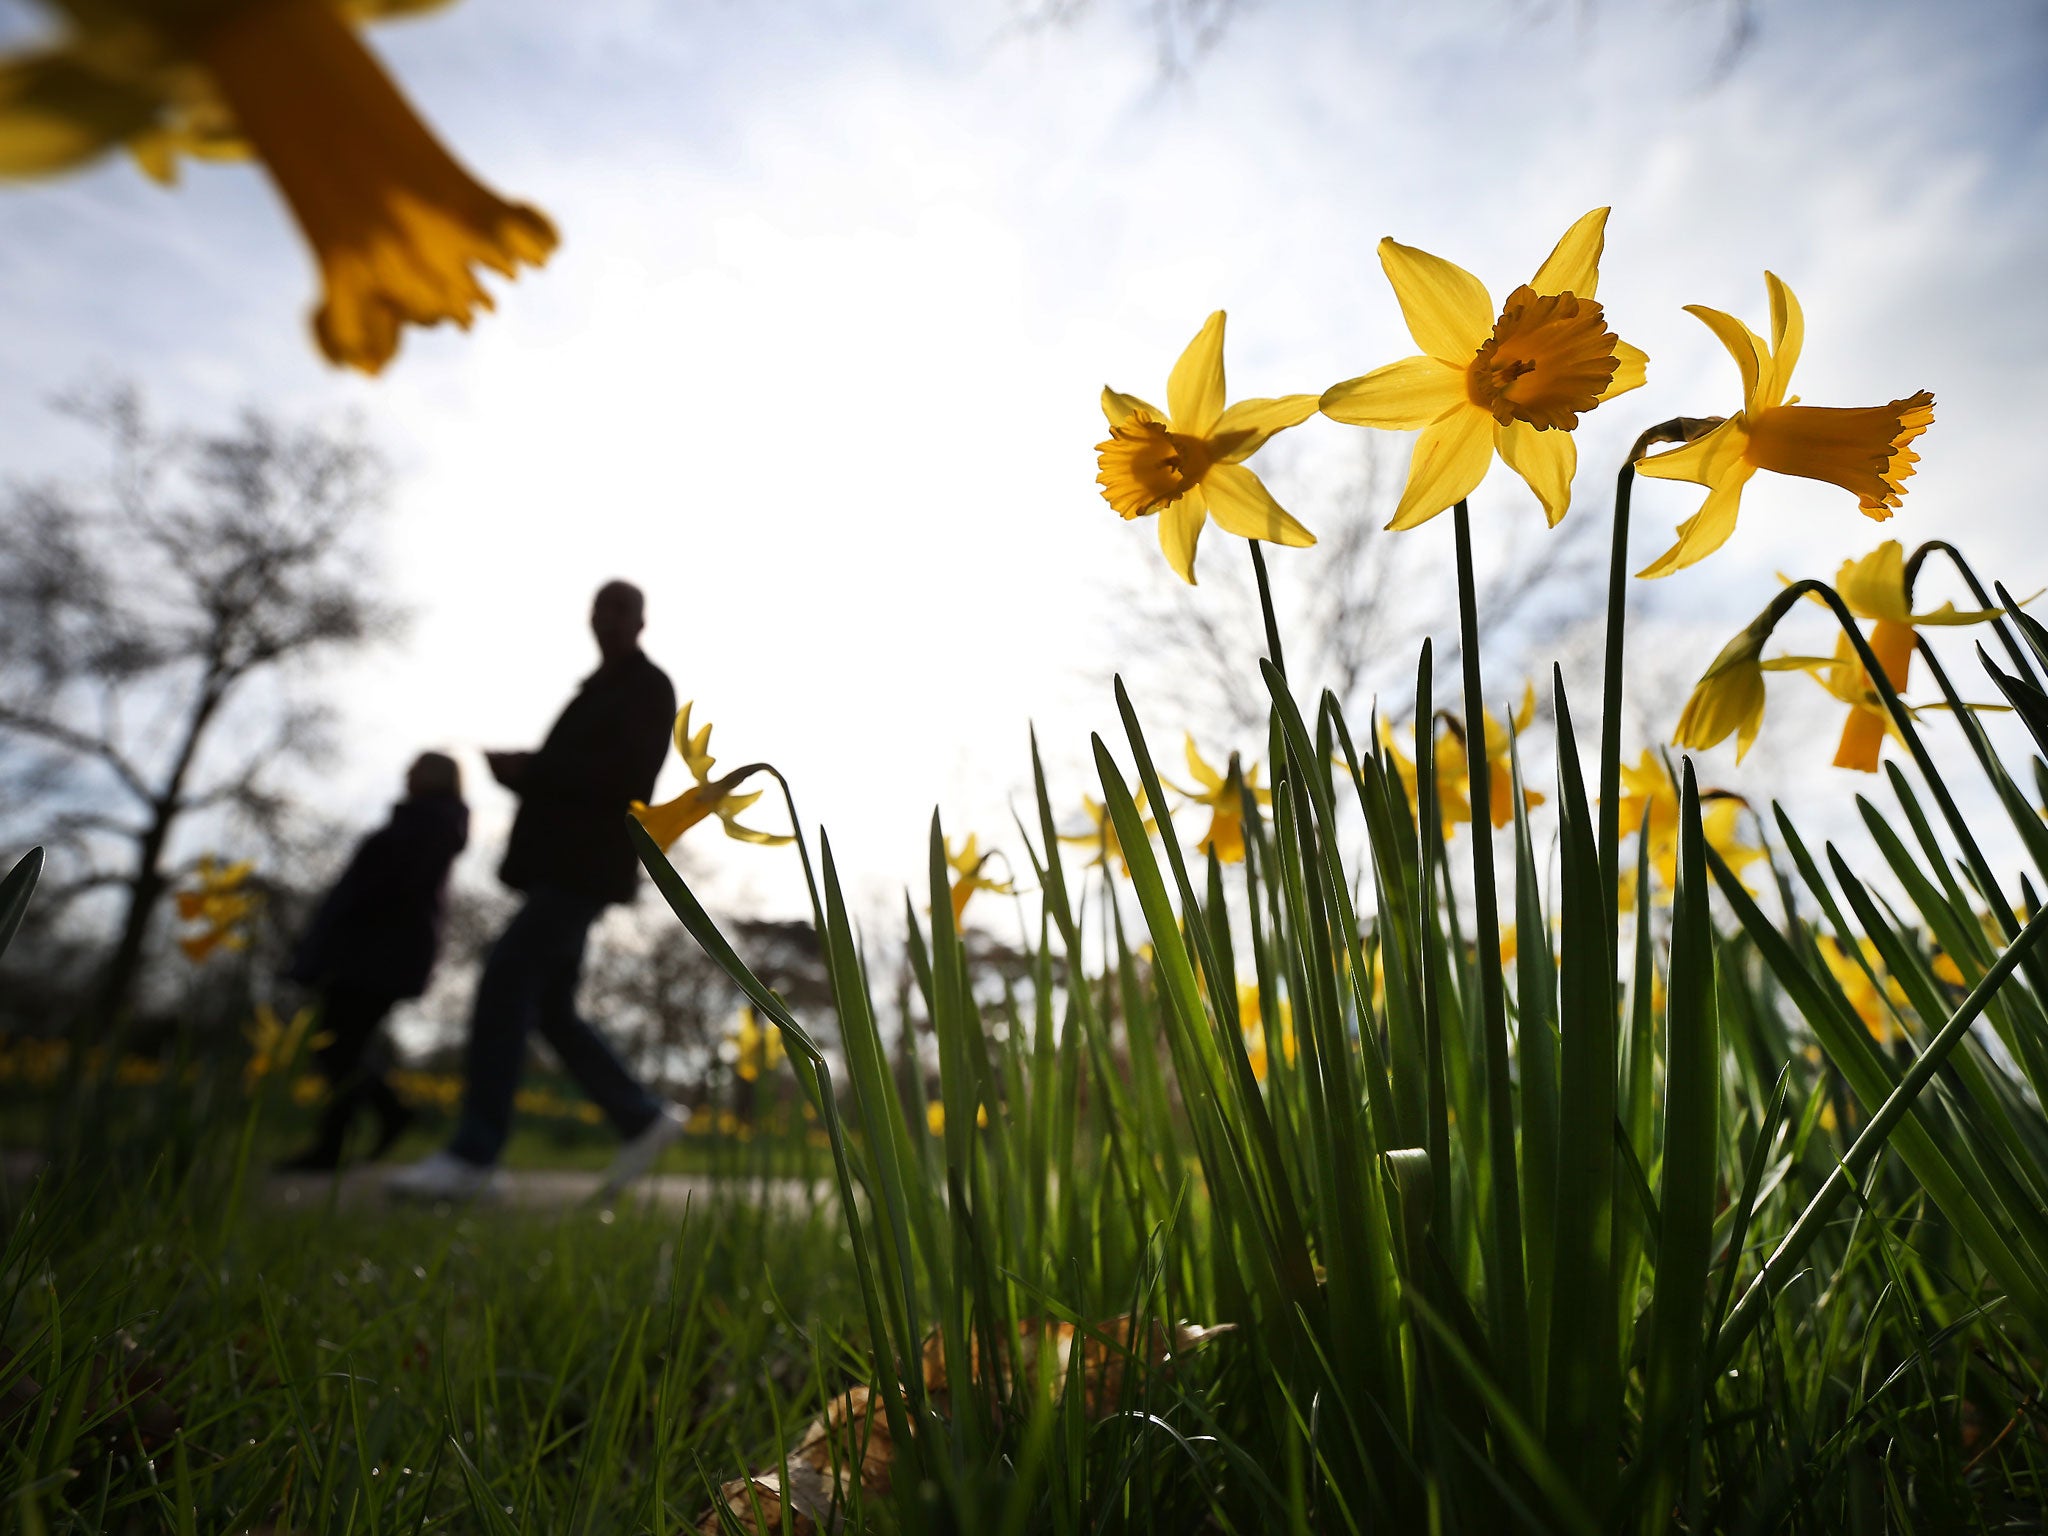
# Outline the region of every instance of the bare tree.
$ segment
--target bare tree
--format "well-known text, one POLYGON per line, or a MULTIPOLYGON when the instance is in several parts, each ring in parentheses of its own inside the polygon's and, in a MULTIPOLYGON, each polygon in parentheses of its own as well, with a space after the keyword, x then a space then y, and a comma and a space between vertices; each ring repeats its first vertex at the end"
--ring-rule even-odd
POLYGON ((25 806, 61 864, 49 894, 59 899, 102 888, 119 893, 118 931, 87 1013, 97 1032, 113 1027, 131 1006, 154 915, 175 875, 166 862, 175 830, 188 818, 212 811, 275 827, 287 811, 277 768, 319 747, 322 712, 305 694, 304 666, 382 635, 396 618, 373 594, 362 539, 384 496, 383 463, 354 433, 283 426, 252 409, 229 431, 207 434, 160 429, 149 420, 137 391, 122 387, 60 406, 92 427, 106 446, 105 472, 85 487, 46 483, 13 488, 0 529, 0 739, 9 749, 15 807, 25 806))

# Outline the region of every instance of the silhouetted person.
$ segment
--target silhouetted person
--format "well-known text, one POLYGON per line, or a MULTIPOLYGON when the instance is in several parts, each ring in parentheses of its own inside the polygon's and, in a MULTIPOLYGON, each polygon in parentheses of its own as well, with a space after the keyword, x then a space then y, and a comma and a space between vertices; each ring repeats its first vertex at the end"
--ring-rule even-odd
POLYGON ((417 758, 406 774, 406 798, 396 803, 386 824, 363 839, 344 873, 317 908, 286 973, 319 995, 318 1031, 325 1037, 314 1058, 331 1089, 312 1146, 282 1166, 290 1171, 332 1170, 339 1165, 352 1124, 362 1114, 374 1115, 379 1129, 370 1157, 381 1157, 412 1118, 383 1075, 381 1024, 398 1001, 423 994, 440 949, 449 867, 467 842, 468 809, 461 796, 460 769, 453 759, 432 751, 417 758))
POLYGON ((684 1114, 646 1091, 575 1007, 588 930, 606 905, 632 899, 641 869, 625 826, 630 801, 650 799, 668 747, 676 704, 670 681, 639 649, 645 602, 637 587, 612 581, 596 594, 590 622, 603 659, 558 719, 539 751, 487 753, 492 775, 521 799, 500 877, 526 899, 492 949, 476 989, 465 1062, 465 1096, 458 1126, 449 1148, 393 1175, 392 1193, 430 1199, 465 1198, 487 1190, 509 1132, 529 1032, 537 1026, 558 1060, 626 1142, 606 1179, 613 1188, 639 1175, 682 1130, 684 1114))

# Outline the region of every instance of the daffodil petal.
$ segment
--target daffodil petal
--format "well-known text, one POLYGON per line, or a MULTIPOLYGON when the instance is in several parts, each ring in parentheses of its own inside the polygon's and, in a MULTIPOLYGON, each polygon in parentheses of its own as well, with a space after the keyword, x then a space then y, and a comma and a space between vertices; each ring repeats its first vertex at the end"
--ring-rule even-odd
POLYGON ((1174 431, 1189 435, 1208 436, 1223 410, 1226 398, 1223 353, 1226 313, 1220 310, 1213 312, 1173 366, 1167 385, 1169 418, 1174 431))
POLYGON ((1587 300, 1596 297, 1598 265, 1604 246, 1604 228, 1610 209, 1602 206, 1584 215, 1569 228, 1533 278, 1530 286, 1540 295, 1553 295, 1569 292, 1587 300))
POLYGON ((1277 503, 1254 472, 1238 464, 1213 465, 1202 481, 1210 512, 1223 530, 1241 537, 1292 547, 1309 547, 1316 542, 1315 536, 1277 503))
POLYGON ((1795 295, 1775 274, 1766 271, 1765 277, 1772 312, 1772 337, 1770 362, 1760 407, 1776 406, 1782 403, 1794 368, 1801 354, 1804 332, 1803 313, 1795 295))
POLYGON ((1539 430, 1527 423, 1517 420, 1497 429, 1497 446, 1503 460, 1526 481, 1542 505, 1549 526, 1556 527, 1569 508, 1571 485, 1577 462, 1576 445, 1571 432, 1555 429, 1539 430))
POLYGON ((1195 486, 1159 513, 1161 548, 1169 564, 1190 585, 1196 584, 1194 565, 1197 543, 1206 519, 1206 505, 1201 489, 1195 486))
MULTIPOLYGON (((1212 792, 1219 790, 1224 786, 1224 777, 1202 757, 1191 734, 1184 733, 1184 756, 1190 772, 1205 789, 1212 792)), ((1200 799, 1199 795, 1187 791, 1190 799, 1200 799)))
POLYGON ((1603 402, 1618 395, 1642 386, 1646 382, 1647 355, 1638 348, 1617 338, 1614 354, 1617 364, 1615 373, 1598 398, 1603 402))
POLYGON ((1138 397, 1122 393, 1105 386, 1102 392, 1101 403, 1108 424, 1113 428, 1121 425, 1135 414, 1142 414, 1152 419, 1165 421, 1165 414, 1138 397))
POLYGON ((1394 517, 1387 526, 1391 530, 1405 530, 1419 525, 1468 496, 1483 481, 1494 452, 1494 420, 1489 413, 1474 406, 1450 413, 1424 429, 1412 454, 1408 482, 1394 517))
POLYGON ((1838 592, 1852 612, 1863 618, 1909 624, 1911 620, 1905 593, 1904 556, 1902 545, 1896 540, 1887 540, 1866 556, 1844 562, 1838 571, 1835 584, 1838 592))
POLYGON ((1756 408, 1759 401, 1759 387, 1770 364, 1769 354, 1762 340, 1740 320, 1724 312, 1700 305, 1687 305, 1685 309, 1709 327, 1735 360, 1742 375, 1745 410, 1756 408))
POLYGON ((1638 574, 1643 578, 1659 578, 1695 563, 1718 549, 1732 533, 1736 525, 1741 492, 1750 472, 1745 464, 1712 487, 1699 510, 1678 527, 1678 538, 1673 547, 1638 574))
POLYGON ((1644 477, 1683 480, 1704 485, 1715 485, 1742 460, 1747 438, 1739 421, 1730 419, 1690 442, 1668 451, 1643 457, 1636 462, 1635 472, 1644 477))
POLYGON ((1910 615, 1910 623, 1914 626, 1959 626, 1986 622, 2002 617, 2004 610, 1995 608, 1984 610, 1956 610, 1952 602, 1942 604, 1941 608, 1928 612, 1910 615))
POLYGON ((1240 463, 1257 451, 1273 436, 1304 421, 1318 410, 1319 397, 1305 393, 1280 397, 1248 399, 1234 403, 1225 409, 1214 423, 1210 435, 1216 447, 1218 462, 1240 463))
POLYGON ((1397 430, 1415 430, 1426 426, 1468 402, 1465 370, 1433 356, 1416 356, 1376 369, 1366 375, 1336 384, 1322 394, 1319 409, 1334 420, 1352 425, 1397 430))
POLYGON ((0 174, 11 178, 43 175, 79 166, 145 129, 160 107, 154 94, 97 71, 72 50, 56 50, 0 60, 0 174))
POLYGON ((1471 273, 1434 255, 1384 237, 1377 250, 1413 338, 1425 353, 1461 365, 1470 360, 1491 334, 1495 312, 1484 286, 1471 273))

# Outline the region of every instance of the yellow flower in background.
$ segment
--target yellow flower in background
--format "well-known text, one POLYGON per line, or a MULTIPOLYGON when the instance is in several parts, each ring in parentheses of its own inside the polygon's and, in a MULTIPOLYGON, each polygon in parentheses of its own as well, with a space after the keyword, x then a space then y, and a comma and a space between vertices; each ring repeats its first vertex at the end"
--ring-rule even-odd
MULTIPOLYGON (((1262 1083, 1266 1081, 1269 1069, 1268 1042, 1263 1020, 1260 993, 1256 983, 1240 981, 1237 985, 1240 1028, 1249 1062, 1255 1079, 1262 1083)), ((1290 1067, 1296 1062, 1298 1047, 1292 1021, 1290 1000, 1283 996, 1277 1007, 1281 1055, 1290 1067)))
MULTIPOLYGON (((1503 723, 1488 711, 1483 713, 1486 764, 1489 786, 1489 819, 1496 829, 1509 825, 1514 819, 1512 759, 1513 738, 1503 723)), ((1446 823, 1470 823, 1469 772, 1465 740, 1456 730, 1446 732, 1436 745, 1435 754, 1439 800, 1446 823)), ((1534 721, 1536 705, 1533 684, 1525 683, 1525 693, 1513 719, 1515 734, 1526 732, 1534 721)), ((1541 792, 1526 790, 1526 802, 1532 810, 1547 799, 1541 792)))
POLYGON ((291 1065, 315 1017, 315 1010, 309 1006, 299 1009, 287 1023, 281 1020, 272 1006, 266 1002, 258 1004, 253 1019, 242 1031, 252 1050, 244 1069, 244 1089, 252 1088, 260 1080, 291 1065))
POLYGON ((196 886, 176 893, 175 906, 180 921, 204 925, 198 933, 179 937, 179 947, 193 964, 202 963, 217 950, 240 951, 248 947, 247 923, 260 903, 260 895, 245 888, 254 865, 247 860, 225 865, 210 856, 200 859, 193 873, 196 886))
MULTIPOLYGON (((943 1135, 946 1123, 944 1104, 939 1099, 927 1102, 925 1114, 928 1133, 934 1137, 943 1135)), ((986 1129, 990 1123, 986 1104, 977 1104, 975 1120, 978 1128, 986 1129)))
MULTIPOLYGON (((1659 901, 1668 902, 1676 885, 1680 814, 1680 793, 1667 768, 1654 752, 1646 748, 1635 765, 1620 765, 1622 793, 1618 805, 1621 835, 1636 833, 1645 838, 1659 901)), ((1702 833, 1706 841, 1739 879, 1751 865, 1766 856, 1763 849, 1745 839, 1743 817, 1748 803, 1733 792, 1705 788, 1700 792, 1702 833)), ((1625 910, 1635 905, 1636 893, 1631 860, 1625 860, 1619 887, 1619 906, 1625 910)))
POLYGON ((1885 981, 1882 995, 1864 968, 1832 936, 1820 935, 1816 941, 1824 962, 1866 1030, 1880 1043, 1888 1043, 1904 1035, 1897 1011, 1908 1006, 1903 987, 1884 970, 1881 956, 1873 940, 1861 939, 1858 946, 1865 963, 1885 981))
POLYGON ((1412 529, 1469 496, 1482 482, 1496 454, 1528 483, 1554 527, 1568 510, 1577 454, 1572 432, 1584 412, 1644 382, 1647 357, 1607 328, 1603 307, 1595 300, 1608 208, 1588 212, 1569 229, 1529 283, 1512 292, 1498 313, 1479 279, 1449 261, 1384 238, 1379 245, 1380 260, 1421 354, 1333 386, 1321 398, 1322 413, 1347 424, 1395 430, 1420 430, 1403 495, 1389 529, 1412 529))
POLYGON ((1743 485, 1759 469, 1833 483, 1855 494, 1865 515, 1882 522, 1900 505, 1918 456, 1909 446, 1933 423, 1933 396, 1925 390, 1882 407, 1852 409, 1805 407, 1785 392, 1803 344, 1803 316, 1791 290, 1771 272, 1764 273, 1773 315, 1770 345, 1733 316, 1701 305, 1686 306, 1720 338, 1742 372, 1744 399, 1741 411, 1684 446, 1637 460, 1637 472, 1649 477, 1686 480, 1709 488, 1700 510, 1679 526, 1676 544, 1639 574, 1658 578, 1690 565, 1717 550, 1734 531, 1743 485))
POLYGON ((1232 752, 1226 768, 1220 772, 1202 758, 1191 735, 1185 738, 1185 757, 1189 770, 1200 787, 1192 790, 1169 785, 1193 804, 1208 806, 1212 812, 1210 827, 1196 846, 1203 853, 1213 852, 1222 863, 1236 863, 1244 861, 1243 792, 1249 791, 1258 805, 1270 805, 1271 791, 1258 785, 1259 768, 1255 763, 1248 772, 1243 769, 1238 755, 1232 752))
MULTIPOLYGON (((1913 613, 1906 591, 1903 548, 1898 540, 1888 540, 1868 555, 1842 563, 1834 585, 1849 609, 1858 617, 1873 622, 1867 642, 1895 692, 1904 695, 1919 626, 1953 626, 1983 623, 1999 616, 1999 609, 1958 611, 1951 601, 1927 612, 1913 613)), ((1874 773, 1878 769, 1881 743, 1893 724, 1845 634, 1838 646, 1837 663, 1822 680, 1830 692, 1851 706, 1834 761, 1836 766, 1874 773)))
POLYGON ((510 278, 521 263, 540 265, 558 242, 550 221, 531 207, 506 202, 475 181, 443 148, 356 35, 356 23, 431 8, 438 0, 219 0, 206 4, 167 4, 160 0, 98 0, 59 7, 76 30, 59 45, 0 59, 0 176, 32 176, 69 170, 125 143, 148 173, 168 183, 180 156, 260 159, 295 216, 320 266, 325 292, 312 322, 327 359, 375 374, 396 354, 401 326, 452 321, 466 329, 476 310, 493 304, 473 272, 479 264, 510 278))
POLYGON ((753 1009, 747 1006, 740 1009, 734 1030, 727 1038, 736 1046, 734 1072, 742 1081, 755 1082, 774 1069, 784 1056, 780 1028, 761 1026, 753 1009))
POLYGON ((961 921, 968 902, 976 891, 985 890, 998 894, 1010 894, 1013 885, 1009 880, 997 881, 984 876, 981 871, 990 859, 996 857, 994 851, 984 853, 979 850, 977 836, 970 833, 956 852, 949 839, 946 845, 946 859, 956 877, 950 886, 949 897, 955 925, 961 921))
POLYGON ((1105 387, 1100 401, 1112 435, 1096 447, 1103 498, 1125 519, 1159 514, 1161 548, 1173 569, 1192 585, 1197 542, 1209 514, 1224 531, 1246 538, 1296 547, 1314 545, 1315 536, 1278 505, 1257 475, 1242 463, 1278 432, 1299 424, 1317 411, 1317 397, 1307 394, 1245 400, 1227 406, 1223 357, 1225 311, 1214 311, 1173 367, 1167 383, 1168 408, 1164 413, 1138 398, 1105 387))
MULTIPOLYGON (((1120 870, 1128 877, 1129 865, 1107 805, 1084 793, 1083 806, 1090 830, 1072 834, 1059 834, 1059 842, 1092 847, 1096 852, 1085 867, 1108 867, 1108 861, 1114 857, 1120 870)), ((1148 836, 1156 834, 1156 821, 1145 813, 1145 790, 1141 785, 1134 796, 1134 806, 1140 815, 1142 828, 1148 836)))
POLYGON ((712 727, 708 724, 691 733, 692 703, 685 703, 677 716, 673 733, 678 751, 697 783, 677 798, 652 807, 636 799, 628 808, 664 851, 694 825, 712 815, 719 819, 728 838, 752 844, 777 847, 792 842, 794 836, 768 833, 741 825, 736 818, 761 798, 761 791, 738 793, 738 787, 755 774, 769 770, 766 763, 753 763, 715 780, 709 776, 716 759, 707 750, 712 727))

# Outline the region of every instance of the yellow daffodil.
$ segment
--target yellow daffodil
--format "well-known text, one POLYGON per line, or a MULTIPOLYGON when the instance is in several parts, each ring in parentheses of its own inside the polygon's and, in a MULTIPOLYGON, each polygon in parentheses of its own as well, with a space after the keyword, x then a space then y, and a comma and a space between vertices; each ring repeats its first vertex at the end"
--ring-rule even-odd
POLYGON ((1872 940, 1860 939, 1859 950, 1872 971, 1884 979, 1882 995, 1866 970, 1831 936, 1823 935, 1816 939, 1823 961, 1867 1031, 1881 1043, 1888 1043, 1904 1034, 1897 1012, 1907 1006, 1906 994, 1898 982, 1885 972, 1881 956, 1872 940))
POLYGON ((999 881, 983 876, 982 869, 996 854, 992 851, 985 853, 979 850, 977 836, 970 833, 956 852, 949 839, 946 845, 946 860, 956 876, 950 887, 949 897, 956 927, 961 920, 969 900, 976 891, 985 890, 998 894, 1010 894, 1013 884, 1007 880, 999 881))
MULTIPOLYGON (((1116 859, 1118 867, 1126 876, 1129 872, 1128 861, 1121 846, 1114 823, 1105 804, 1084 793, 1083 806, 1090 827, 1083 832, 1059 835, 1060 842, 1091 847, 1095 852, 1085 867, 1107 867, 1111 858, 1116 859)), ((1156 833, 1156 823, 1152 817, 1145 815, 1145 789, 1141 786, 1136 793, 1134 804, 1141 817, 1141 825, 1148 836, 1156 833)))
MULTIPOLYGON (((1905 693, 1918 627, 1968 625, 1996 619, 2000 609, 1959 611, 1951 601, 1924 612, 1912 613, 1905 586, 1903 548, 1897 540, 1889 540, 1865 557, 1843 562, 1834 586, 1854 615, 1873 623, 1867 642, 1895 692, 1905 693)), ((1823 680, 1831 692, 1851 705, 1834 761, 1836 766, 1876 773, 1882 742, 1893 724, 1844 635, 1831 676, 1823 680)))
POLYGON ((1237 753, 1232 753, 1226 768, 1220 772, 1203 759, 1190 735, 1185 740, 1185 755, 1188 768, 1200 787, 1192 790, 1170 785, 1193 804, 1208 806, 1212 812, 1210 827, 1197 845, 1198 852, 1213 853, 1223 863, 1243 862, 1245 855, 1243 815, 1243 791, 1249 790, 1258 805, 1270 805, 1271 791, 1258 785, 1259 767, 1255 763, 1248 772, 1243 769, 1237 753))
MULTIPOLYGON (((933 1099, 926 1104, 926 1121, 928 1133, 934 1137, 944 1135, 946 1118, 943 1102, 933 1099)), ((989 1123, 988 1111, 985 1104, 978 1104, 976 1110, 976 1124, 978 1128, 986 1129, 989 1123)))
POLYGON ((735 1047, 735 1073, 742 1081, 757 1082, 764 1074, 772 1072, 783 1056, 780 1028, 762 1028, 751 1006, 740 1009, 734 1032, 728 1037, 735 1047))
POLYGON ((469 324, 476 310, 493 304, 473 272, 478 264, 512 277, 520 263, 540 265, 558 242, 554 228, 539 211, 502 200, 473 179, 443 148, 356 35, 355 22, 429 8, 435 0, 98 0, 93 5, 60 5, 75 30, 58 45, 0 60, 0 177, 65 171, 124 143, 152 176, 170 181, 179 156, 260 158, 297 220, 321 269, 325 292, 312 323, 328 360, 376 374, 396 353, 401 325, 469 324))
POLYGON ((200 964, 217 950, 240 951, 248 946, 247 924, 260 902, 260 896, 244 888, 254 866, 248 860, 224 865, 210 856, 201 859, 194 871, 195 887, 178 892, 175 907, 180 921, 204 924, 200 932, 180 937, 178 944, 190 962, 200 964))
POLYGON ((1173 569, 1192 585, 1197 542, 1209 514, 1224 531, 1246 538, 1297 547, 1314 545, 1315 536, 1278 505, 1260 479, 1243 463, 1278 432, 1299 424, 1317 411, 1317 397, 1307 394, 1245 400, 1227 406, 1223 357, 1225 311, 1214 311, 1173 367, 1167 383, 1167 411, 1105 386, 1100 401, 1112 435, 1096 447, 1103 498, 1125 519, 1159 514, 1161 548, 1173 569))
POLYGON ((1482 482, 1496 454, 1528 483, 1554 527, 1568 510, 1577 452, 1571 433, 1583 412, 1644 382, 1647 357, 1611 332, 1595 295, 1608 208, 1588 212, 1569 229, 1529 283, 1513 291, 1497 315, 1486 288, 1471 273, 1441 258, 1385 238, 1379 244, 1380 259, 1421 354, 1333 386, 1320 399, 1323 413, 1347 424, 1395 430, 1420 430, 1403 495, 1389 529, 1412 529, 1469 496, 1482 482))
POLYGON ((1742 410, 1684 446, 1638 460, 1636 470, 1646 476, 1689 481, 1709 488, 1701 509, 1679 526, 1676 544, 1639 574, 1658 578, 1695 563, 1720 547, 1734 530, 1743 485, 1759 469, 1831 482, 1856 495, 1864 515, 1883 522, 1900 504, 1918 456, 1909 446, 1933 421, 1933 396, 1925 390, 1880 407, 1848 409, 1803 406, 1785 392, 1803 344, 1803 317, 1795 296, 1776 275, 1765 272, 1773 319, 1769 346, 1737 318, 1701 305, 1686 306, 1720 338, 1742 372, 1744 398, 1742 410))
MULTIPOLYGON (((1501 722, 1487 710, 1483 716, 1489 791, 1489 818, 1495 829, 1509 825, 1514 819, 1512 762, 1511 753, 1513 738, 1501 722)), ((1447 822, 1471 821, 1467 753, 1462 735, 1450 730, 1435 745, 1440 804, 1447 822)), ((1533 684, 1525 683, 1525 694, 1513 718, 1515 734, 1526 732, 1534 721, 1536 705, 1533 684)), ((1526 803, 1532 809, 1546 802, 1541 792, 1525 790, 1526 803)))
MULTIPOLYGON (((1254 1078, 1263 1084, 1269 1070, 1268 1042, 1263 1021, 1259 989, 1255 983, 1240 981, 1237 986, 1240 1028, 1254 1078)), ((1281 1055, 1289 1066, 1296 1062, 1297 1048, 1289 1000, 1283 996, 1277 1005, 1281 1055)))
MULTIPOLYGON (((1645 839, 1659 900, 1668 902, 1676 886, 1680 806, 1678 787, 1657 755, 1646 748, 1635 765, 1622 764, 1619 821, 1622 834, 1638 833, 1645 839)), ((1747 802, 1731 792, 1707 788, 1701 791, 1701 827, 1707 843, 1740 879, 1747 868, 1765 856, 1763 850, 1745 839, 1743 816, 1747 802)), ((1634 873, 1623 869, 1619 904, 1624 910, 1635 905, 1634 873)))
POLYGON ((264 1077, 288 1067, 294 1059, 315 1017, 315 1010, 310 1007, 300 1008, 287 1023, 282 1021, 272 1006, 268 1002, 258 1004, 253 1020, 242 1031, 252 1051, 244 1069, 244 1087, 252 1087, 264 1077))
POLYGON ((673 733, 678 751, 697 783, 675 799, 652 807, 636 799, 629 808, 664 851, 692 826, 712 815, 720 820, 728 837, 751 844, 777 846, 793 842, 793 836, 767 833, 741 825, 736 818, 760 798, 762 791, 737 793, 738 787, 755 774, 769 770, 766 763, 750 764, 715 780, 710 777, 715 760, 707 748, 712 727, 708 724, 691 733, 692 703, 685 703, 676 719, 673 733))

